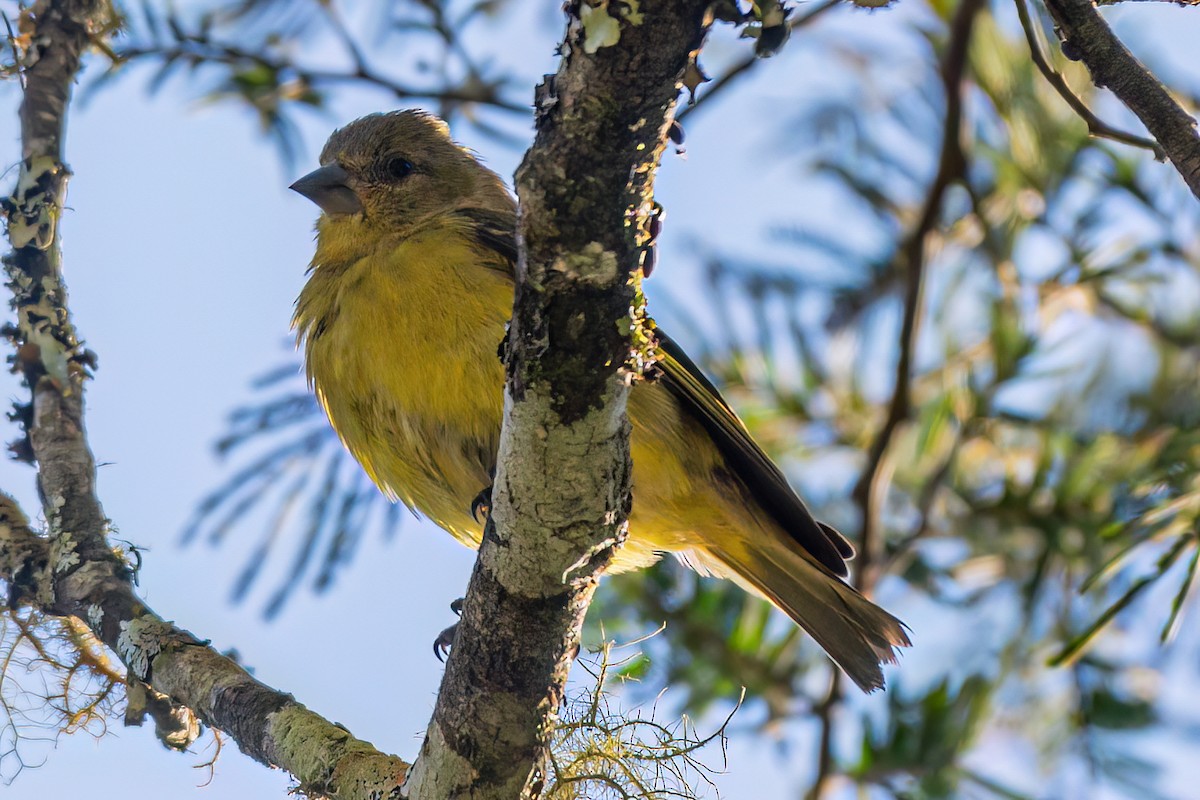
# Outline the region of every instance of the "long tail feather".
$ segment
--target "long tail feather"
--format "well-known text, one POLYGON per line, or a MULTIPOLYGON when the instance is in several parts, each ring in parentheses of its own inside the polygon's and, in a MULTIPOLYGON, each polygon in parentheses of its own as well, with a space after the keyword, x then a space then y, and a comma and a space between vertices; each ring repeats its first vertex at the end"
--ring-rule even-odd
POLYGON ((872 692, 885 686, 881 664, 896 662, 896 648, 911 646, 903 623, 867 599, 852 587, 797 552, 781 543, 767 550, 758 550, 739 553, 712 552, 739 580, 764 596, 786 613, 811 636, 864 692, 872 692))

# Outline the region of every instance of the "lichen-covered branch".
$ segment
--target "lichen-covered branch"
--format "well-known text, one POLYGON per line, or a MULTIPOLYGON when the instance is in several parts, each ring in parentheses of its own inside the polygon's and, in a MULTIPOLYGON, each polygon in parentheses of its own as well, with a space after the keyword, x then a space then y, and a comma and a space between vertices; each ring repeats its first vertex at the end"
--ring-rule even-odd
POLYGON ((0 579, 10 586, 10 597, 49 613, 81 619, 129 667, 129 720, 138 723, 145 714, 153 718, 164 743, 178 750, 187 747, 199 732, 191 715, 231 736, 248 756, 290 772, 309 796, 329 796, 344 800, 364 800, 397 791, 408 765, 353 737, 348 731, 316 715, 291 697, 254 679, 241 666, 147 608, 123 575, 114 575, 104 563, 92 562, 65 575, 55 574, 49 541, 30 530, 26 517, 11 498, 0 493, 0 579))
POLYGON ((1064 49, 1084 62, 1097 85, 1110 89, 1143 123, 1182 176, 1193 193, 1200 199, 1200 139, 1196 130, 1197 121, 1169 93, 1161 83, 1119 40, 1090 0, 1045 0, 1063 39, 1064 49))
POLYGON ((83 429, 83 393, 93 357, 81 348, 69 315, 58 234, 69 173, 61 146, 71 92, 87 45, 111 25, 112 8, 96 0, 42 0, 22 13, 19 64, 25 83, 21 109, 22 159, 16 190, 2 202, 12 251, 4 257, 17 322, 5 328, 17 348, 13 363, 32 391, 32 402, 16 410, 27 437, 15 447, 17 454, 38 464, 38 487, 49 528, 48 539, 35 534, 13 499, 0 494, 0 578, 9 588, 8 606, 28 605, 46 613, 78 619, 119 656, 129 671, 131 719, 152 715, 167 745, 184 749, 199 732, 193 716, 230 734, 247 755, 290 771, 310 794, 330 793, 341 798, 379 797, 396 792, 408 766, 310 712, 289 696, 267 687, 201 641, 153 613, 134 592, 129 568, 108 543, 109 524, 95 491, 95 463, 83 429))
POLYGON ((32 393, 32 403, 17 408, 17 417, 23 424, 28 438, 15 447, 18 454, 39 463, 38 484, 52 536, 52 551, 60 571, 75 569, 86 562, 106 563, 115 570, 120 568, 105 539, 106 519, 94 496, 95 464, 82 432, 83 384, 91 358, 81 347, 68 313, 66 290, 61 275, 57 228, 62 216, 69 171, 62 157, 62 139, 70 93, 87 42, 112 10, 96 0, 42 1, 26 12, 21 21, 28 38, 20 59, 25 87, 20 112, 23 157, 15 191, 3 203, 12 250, 4 260, 17 323, 6 328, 16 347, 14 369, 22 373, 32 393))
POLYGON ((413 799, 534 797, 542 785, 550 735, 584 616, 599 576, 625 535, 631 471, 625 401, 648 335, 641 329, 640 258, 650 238, 653 180, 683 76, 701 44, 707 25, 705 0, 666 0, 652 4, 568 4, 569 21, 559 73, 548 76, 536 94, 537 138, 515 177, 520 201, 518 287, 509 342, 505 416, 493 497, 493 510, 468 591, 461 622, 424 745, 405 789, 413 799))

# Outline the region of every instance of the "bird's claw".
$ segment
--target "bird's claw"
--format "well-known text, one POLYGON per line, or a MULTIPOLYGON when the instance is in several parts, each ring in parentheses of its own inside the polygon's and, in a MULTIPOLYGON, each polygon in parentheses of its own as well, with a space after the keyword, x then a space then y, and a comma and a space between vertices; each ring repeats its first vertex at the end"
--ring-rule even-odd
POLYGON ((433 644, 433 651, 438 660, 443 663, 453 644, 459 623, 456 622, 442 631, 436 638, 433 644))
POLYGON ((470 509, 472 515, 475 520, 481 524, 485 523, 491 511, 491 502, 492 486, 484 488, 473 500, 470 509))
MULTIPOLYGON (((440 662, 444 662, 453 644, 459 623, 456 622, 439 633, 433 644, 433 652, 440 662)), ((450 607, 454 614, 461 616, 464 598, 459 598, 451 602, 450 607)))

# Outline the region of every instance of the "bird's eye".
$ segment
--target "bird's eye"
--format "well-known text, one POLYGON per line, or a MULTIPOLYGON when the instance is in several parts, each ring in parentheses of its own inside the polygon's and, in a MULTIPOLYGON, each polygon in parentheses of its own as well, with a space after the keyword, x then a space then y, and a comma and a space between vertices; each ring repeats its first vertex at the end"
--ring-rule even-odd
POLYGON ((414 168, 413 164, 407 159, 400 157, 393 157, 386 162, 385 169, 388 176, 393 179, 398 180, 405 178, 413 172, 414 168))

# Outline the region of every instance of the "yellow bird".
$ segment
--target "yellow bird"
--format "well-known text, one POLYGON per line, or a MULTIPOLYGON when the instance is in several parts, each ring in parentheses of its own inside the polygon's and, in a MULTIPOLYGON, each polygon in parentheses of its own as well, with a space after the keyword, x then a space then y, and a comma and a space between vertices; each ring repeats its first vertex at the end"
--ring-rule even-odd
MULTIPOLYGON (((303 347, 308 378, 339 437, 387 496, 423 513, 467 546, 479 547, 483 529, 472 513, 473 500, 491 484, 501 426, 504 370, 497 354, 513 304, 516 203, 499 177, 451 139, 446 123, 418 110, 367 116, 333 133, 321 154, 320 167, 291 186, 322 208, 309 278, 297 301, 293 323, 303 347)), ((629 402, 634 494, 629 537, 610 569, 613 573, 645 567, 671 552, 699 572, 728 578, 768 599, 803 627, 865 692, 883 687, 881 662, 896 660, 894 648, 910 645, 903 624, 841 580, 854 549, 836 530, 815 520, 716 389, 671 339, 661 336, 661 380, 634 385, 629 402)))

